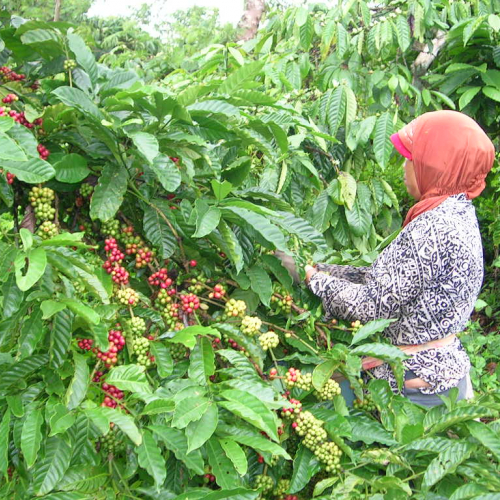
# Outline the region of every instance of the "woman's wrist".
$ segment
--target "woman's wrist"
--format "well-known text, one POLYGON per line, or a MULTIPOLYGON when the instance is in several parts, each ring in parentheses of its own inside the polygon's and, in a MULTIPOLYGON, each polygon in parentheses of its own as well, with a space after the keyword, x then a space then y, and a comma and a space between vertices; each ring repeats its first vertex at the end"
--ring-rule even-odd
POLYGON ((318 272, 316 268, 312 266, 308 265, 306 265, 305 268, 305 281, 307 285, 309 282, 311 277, 318 272))

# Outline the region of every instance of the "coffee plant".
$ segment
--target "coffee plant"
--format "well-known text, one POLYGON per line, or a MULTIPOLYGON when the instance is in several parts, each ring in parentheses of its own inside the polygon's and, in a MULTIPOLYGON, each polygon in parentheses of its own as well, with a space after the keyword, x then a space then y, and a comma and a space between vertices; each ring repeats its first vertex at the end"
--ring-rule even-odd
POLYGON ((68 24, 27 21, 0 11, 0 98, 0 240, 0 497, 12 499, 229 499, 304 500, 309 499, 498 498, 500 487, 500 391, 480 393, 473 401, 458 401, 454 389, 441 405, 426 412, 362 370, 365 358, 375 357, 391 365, 402 387, 404 353, 384 340, 383 331, 392 319, 322 321, 321 303, 294 280, 274 251, 295 256, 299 273, 306 262, 369 265, 397 233, 401 220, 396 173, 401 160, 391 150, 389 135, 417 113, 445 105, 475 114, 495 140, 499 92, 498 2, 382 2, 374 7, 360 0, 333 8, 291 8, 276 16, 249 43, 212 46, 192 59, 193 72, 180 70, 145 81, 133 70, 99 64, 85 40, 87 31, 68 24), (430 69, 418 74, 420 52, 444 31, 449 35, 430 69), (346 390, 350 385, 357 400, 349 403, 346 390))

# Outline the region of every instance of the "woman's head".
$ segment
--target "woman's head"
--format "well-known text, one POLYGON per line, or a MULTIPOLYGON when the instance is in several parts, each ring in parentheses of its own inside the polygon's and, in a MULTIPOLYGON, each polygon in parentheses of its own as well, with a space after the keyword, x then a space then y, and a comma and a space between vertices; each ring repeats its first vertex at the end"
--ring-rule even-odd
POLYGON ((458 112, 442 110, 423 114, 390 138, 400 153, 407 158, 405 169, 405 183, 411 195, 418 200, 464 193, 470 198, 478 196, 485 187, 485 178, 492 166, 495 152, 491 141, 475 121, 466 115, 458 112))

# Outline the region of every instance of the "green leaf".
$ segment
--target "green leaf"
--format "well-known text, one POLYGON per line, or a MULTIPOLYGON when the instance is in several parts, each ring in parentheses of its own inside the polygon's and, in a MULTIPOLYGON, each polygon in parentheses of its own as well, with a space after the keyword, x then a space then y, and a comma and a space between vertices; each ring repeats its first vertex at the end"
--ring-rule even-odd
POLYGON ((467 407, 460 407, 448 412, 443 415, 430 425, 426 425, 426 430, 427 434, 435 434, 444 430, 456 424, 473 420, 477 418, 484 418, 493 414, 493 410, 489 408, 481 406, 471 406, 467 407))
POLYGON ((56 301, 52 300, 46 300, 41 303, 40 309, 43 313, 42 319, 48 319, 57 313, 62 311, 66 309, 66 305, 56 301))
POLYGON ((152 401, 146 405, 141 413, 143 415, 155 415, 172 412, 175 408, 175 401, 168 399, 158 399, 152 401))
POLYGON ((302 490, 309 482, 314 475, 320 470, 321 466, 313 452, 301 444, 300 444, 293 463, 293 472, 288 492, 293 494, 302 490))
POLYGON ((218 226, 219 231, 224 243, 224 250, 226 254, 235 268, 237 273, 240 273, 243 267, 243 251, 240 243, 238 239, 228 224, 222 219, 221 219, 218 226))
POLYGON ((209 377, 215 373, 215 358, 211 340, 205 337, 199 337, 196 345, 190 354, 190 364, 188 372, 189 377, 201 385, 207 385, 209 377))
POLYGON ((63 156, 61 160, 54 164, 55 176, 58 181, 66 183, 78 183, 87 177, 90 173, 90 171, 87 167, 87 160, 82 156, 76 153, 72 153, 63 156))
POLYGON ((110 421, 108 422, 114 422, 120 429, 123 432, 130 438, 132 442, 138 446, 142 443, 142 434, 137 427, 133 417, 119 410, 111 408, 99 408, 104 416, 110 421))
POLYGON ((12 365, 3 372, 0 381, 0 396, 5 395, 6 390, 35 371, 48 362, 48 354, 36 354, 16 363, 12 365))
POLYGON ((500 102, 500 90, 497 90, 499 89, 493 87, 487 86, 488 87, 483 87, 482 90, 483 94, 490 98, 498 102, 500 102))
POLYGON ((258 398, 248 392, 235 389, 222 391, 220 395, 229 401, 219 402, 219 406, 222 406, 266 433, 273 440, 277 442, 279 441, 277 433, 277 423, 275 414, 258 398))
POLYGON ((246 271, 246 273, 250 280, 252 289, 259 297, 263 304, 269 307, 270 305, 270 299, 273 292, 272 287, 272 283, 270 278, 266 271, 259 265, 254 265, 246 271))
POLYGON ((64 311, 57 312, 54 318, 50 335, 49 353, 50 357, 50 363, 52 367, 57 368, 61 366, 66 359, 66 353, 70 345, 74 316, 70 311, 64 311))
POLYGON ((187 109, 192 115, 203 114, 201 115, 220 114, 230 117, 239 117, 240 113, 239 108, 228 103, 224 101, 218 100, 207 100, 205 101, 197 102, 188 106, 187 109))
POLYGON ((456 442, 451 444, 449 448, 443 451, 434 459, 431 462, 427 468, 424 475, 422 484, 424 488, 428 488, 437 483, 447 475, 453 473, 461 463, 469 457, 474 449, 475 448, 468 443, 460 442, 456 442))
POLYGON ((160 154, 154 158, 151 167, 152 170, 163 187, 168 192, 173 192, 181 185, 181 174, 179 169, 175 163, 166 155, 160 154))
POLYGON ((132 133, 127 134, 132 140, 137 149, 142 156, 151 164, 156 157, 158 156, 159 152, 159 145, 158 141, 154 135, 144 132, 136 132, 132 133))
POLYGON ((104 468, 99 467, 83 468, 80 465, 69 467, 64 477, 59 483, 58 488, 63 491, 72 492, 78 491, 79 492, 92 494, 94 492, 102 488, 109 478, 109 472, 104 468))
POLYGON ((392 323, 397 319, 377 319, 369 322, 361 327, 354 335, 351 342, 351 345, 355 345, 363 340, 376 333, 382 332, 392 323))
POLYGON ((67 87, 63 86, 58 88, 52 92, 57 98, 67 106, 75 108, 85 115, 87 115, 99 121, 103 120, 104 116, 98 108, 83 91, 75 88, 67 87))
POLYGON ((199 420, 212 403, 209 399, 202 397, 188 397, 177 402, 172 421, 172 426, 181 429, 185 428, 190 422, 199 420))
POLYGON ((355 236, 362 237, 368 237, 372 226, 372 218, 371 213, 363 208, 360 202, 359 198, 357 198, 354 203, 352 210, 346 208, 345 213, 346 219, 350 229, 355 236))
POLYGON ((185 431, 188 445, 187 452, 188 453, 201 447, 214 433, 218 424, 218 410, 216 404, 211 404, 199 420, 189 423, 185 431))
POLYGON ((31 250, 25 254, 18 254, 14 262, 15 268, 16 281, 17 285, 21 291, 28 291, 42 276, 44 274, 47 263, 47 256, 45 250, 42 248, 37 248, 31 250), (25 273, 23 272, 27 264, 28 267, 25 273))
POLYGON ((98 219, 104 222, 113 218, 121 205, 127 188, 128 174, 124 168, 120 166, 112 164, 107 164, 104 167, 91 199, 90 208, 90 215, 93 220, 98 219))
POLYGON ((375 127, 375 134, 373 146, 373 151, 376 159, 383 171, 386 167, 393 148, 392 142, 390 141, 390 137, 394 132, 394 127, 391 115, 387 111, 378 118, 375 127))
POLYGON ((106 378, 106 382, 117 387, 122 390, 145 393, 152 393, 151 387, 146 377, 144 365, 130 364, 128 365, 123 365, 112 368, 106 378))
POLYGON ((153 245, 159 249, 160 256, 165 259, 170 257, 174 252, 177 246, 177 240, 170 227, 160 215, 161 211, 162 210, 147 206, 144 212, 143 225, 145 235, 153 245))
POLYGON ((238 476, 238 474, 232 462, 228 458, 224 452, 218 439, 212 437, 206 444, 206 449, 208 457, 208 462, 212 468, 212 474, 215 475, 217 484, 223 489, 227 489, 237 487, 241 482, 238 476))
POLYGON ((182 431, 174 428, 167 427, 164 425, 153 425, 149 427, 153 432, 157 434, 164 443, 167 448, 173 452, 177 459, 182 461, 189 469, 200 475, 204 474, 204 462, 200 450, 191 451, 188 455, 187 449, 188 451, 187 439, 182 431))
POLYGON ((461 96, 459 100, 459 106, 460 110, 463 110, 472 100, 478 93, 481 89, 481 87, 473 87, 468 89, 461 95, 461 96))
POLYGON ((18 162, 26 162, 28 159, 23 150, 16 142, 3 132, 0 132, 0 164, 4 160, 12 160, 18 162))
POLYGON ((39 450, 41 445, 42 437, 41 427, 43 423, 43 412, 36 410, 28 413, 22 428, 21 441, 21 450, 26 461, 27 467, 31 468, 36 461, 39 450))
POLYGON ((440 92, 434 91, 430 91, 432 95, 436 96, 437 98, 447 106, 453 110, 457 109, 456 108, 455 103, 446 95, 440 92))
POLYGON ((67 36, 69 48, 75 55, 76 62, 85 70, 94 85, 97 83, 98 77, 98 70, 96 62, 91 50, 86 45, 82 38, 77 34, 72 32, 68 32, 67 36))
POLYGON ((244 88, 245 82, 254 82, 256 77, 260 74, 265 62, 264 60, 253 61, 242 66, 228 76, 220 86, 218 90, 219 93, 232 95, 236 91, 244 88))
POLYGON ((356 199, 357 185, 356 180, 347 172, 339 172, 338 176, 338 180, 340 184, 341 197, 345 205, 348 210, 352 210, 356 199))
POLYGON ((488 23, 493 30, 498 33, 500 30, 500 18, 498 15, 494 14, 490 14, 488 17, 488 23))
POLYGON ((402 351, 398 348, 390 344, 376 343, 370 343, 359 346, 349 352, 353 355, 362 356, 369 356, 377 358, 386 361, 390 362, 394 361, 407 359, 408 356, 402 351))
POLYGON ((11 416, 11 412, 8 407, 3 415, 2 420, 0 424, 0 477, 6 477, 8 467, 9 463, 8 457, 9 447, 10 423, 11 416))
POLYGON ((346 106, 346 95, 345 90, 343 85, 339 85, 332 93, 327 105, 327 119, 329 127, 330 133, 333 136, 335 136, 344 118, 346 106))
POLYGON ((463 44, 465 48, 469 41, 486 19, 487 17, 486 15, 482 15, 471 20, 466 24, 463 30, 463 44))
POLYGON ((75 352, 74 351, 73 356, 75 364, 75 373, 66 393, 65 399, 65 403, 68 409, 71 410, 77 408, 84 399, 86 395, 90 381, 89 367, 88 366, 86 357, 75 352))
POLYGON ((411 43, 411 34, 409 24, 407 19, 404 15, 400 15, 395 19, 396 29, 396 34, 399 46, 402 52, 404 52, 410 47, 411 43))
POLYGON ((347 418, 352 425, 352 436, 350 439, 352 442, 361 441, 366 444, 370 445, 376 442, 390 446, 397 444, 397 442, 391 434, 378 422, 364 415, 357 415, 354 417, 347 418))
POLYGON ((62 437, 55 436, 47 439, 45 450, 45 457, 38 467, 33 472, 33 489, 37 496, 41 496, 47 494, 55 488, 63 477, 70 464, 71 454, 71 449, 62 437))
POLYGON ((82 318, 91 325, 97 325, 100 321, 100 317, 98 313, 92 308, 75 299, 60 298, 60 301, 69 309, 75 314, 82 318))
POLYGON ((161 378, 167 378, 172 374, 173 370, 173 360, 171 356, 170 351, 162 344, 158 342, 150 342, 150 348, 151 352, 155 358, 155 362, 158 373, 161 378))
POLYGON ((338 366, 338 362, 333 360, 327 360, 314 368, 312 381, 313 385, 316 390, 320 391, 326 383, 331 377, 338 366))
POLYGON ((66 431, 74 424, 76 419, 76 415, 70 412, 63 404, 58 404, 54 406, 52 415, 50 419, 50 426, 51 430, 48 436, 53 436, 62 433, 66 431))
POLYGON ((271 455, 280 456, 284 457, 287 460, 291 460, 290 455, 285 451, 283 447, 269 440, 259 436, 235 435, 231 435, 230 438, 242 444, 252 448, 261 453, 270 453, 271 455))
POLYGON ((248 465, 247 458, 245 453, 238 443, 233 440, 228 438, 224 439, 219 438, 219 443, 223 449, 227 457, 230 459, 238 473, 242 476, 246 474, 248 469, 248 465))
POLYGON ((327 250, 326 242, 323 235, 318 231, 307 221, 288 212, 284 212, 280 211, 279 214, 280 218, 276 219, 276 223, 288 232, 296 235, 305 242, 309 242, 315 245, 320 250, 327 250))
POLYGON ((231 191, 233 187, 231 183, 226 180, 222 182, 214 179, 211 182, 212 189, 216 198, 219 202, 223 200, 231 191))
POLYGON ((496 433, 488 426, 484 423, 475 421, 467 422, 467 426, 472 436, 478 440, 482 445, 491 451, 498 461, 500 459, 500 439, 496 433))
POLYGON ((166 466, 165 461, 150 431, 144 429, 143 434, 143 440, 141 444, 137 449, 138 459, 139 464, 154 480, 158 493, 166 478, 166 466))
POLYGON ((300 42, 301 47, 304 51, 308 51, 311 45, 314 33, 314 23, 311 17, 308 15, 304 24, 300 26, 299 30, 300 42))
POLYGON ((194 238, 200 238, 206 236, 212 232, 218 225, 221 217, 221 212, 219 208, 215 207, 210 207, 207 211, 202 213, 198 209, 198 215, 196 223, 196 231, 193 235, 194 238))

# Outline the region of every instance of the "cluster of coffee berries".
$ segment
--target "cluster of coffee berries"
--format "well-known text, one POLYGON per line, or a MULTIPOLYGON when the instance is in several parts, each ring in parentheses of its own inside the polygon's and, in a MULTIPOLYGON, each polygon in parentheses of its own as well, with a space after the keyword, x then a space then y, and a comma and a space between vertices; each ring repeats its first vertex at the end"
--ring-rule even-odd
POLYGON ((125 285, 129 283, 129 274, 127 270, 122 266, 118 265, 113 266, 115 267, 109 267, 105 268, 106 270, 111 269, 111 273, 110 273, 113 281, 118 284, 122 284, 125 285))
POLYGON ((285 496, 290 487, 290 480, 288 479, 279 479, 277 484, 273 491, 273 496, 275 496, 279 498, 281 498, 285 496))
POLYGON ((111 344, 110 343, 110 348, 114 346, 115 347, 117 348, 117 352, 121 351, 124 347, 126 343, 121 331, 112 329, 108 331, 108 340, 111 344))
POLYGON ((64 70, 66 71, 70 71, 76 68, 77 64, 75 60, 71 59, 68 59, 64 61, 64 70))
POLYGON ((327 434, 324 428, 323 429, 324 422, 318 419, 309 411, 305 411, 300 413, 292 424, 292 427, 296 429, 297 434, 303 438, 302 441, 305 446, 314 452, 319 445, 327 440, 327 434))
POLYGON ((7 108, 0 107, 0 116, 10 116, 16 122, 24 126, 29 129, 33 129, 37 125, 42 123, 42 118, 37 119, 32 123, 27 120, 24 112, 20 112, 7 108))
POLYGON ((171 344, 170 345, 170 353, 172 357, 175 361, 179 361, 183 360, 188 356, 189 352, 188 348, 183 345, 184 344, 177 343, 173 343, 171 344))
POLYGON ((135 316, 127 321, 127 325, 128 329, 132 332, 134 336, 138 337, 143 335, 146 331, 146 323, 144 319, 140 317, 136 316, 135 316))
POLYGON ((11 103, 19 100, 18 96, 15 94, 7 94, 2 100, 3 103, 9 104, 11 103))
POLYGON ((86 198, 91 196, 94 190, 94 186, 93 186, 90 184, 86 183, 82 183, 80 187, 80 194, 84 197, 86 198))
POLYGON ((274 482, 272 478, 270 476, 264 475, 257 475, 254 480, 254 487, 257 489, 261 489, 263 494, 265 494, 269 493, 273 490, 274 486, 274 482))
POLYGON ((342 452, 334 442, 325 442, 317 446, 314 452, 318 460, 326 464, 326 471, 330 473, 335 472, 340 472, 341 468, 340 463, 340 459, 342 452))
POLYGON ((157 298, 156 296, 155 302, 156 306, 160 309, 163 309, 166 305, 171 303, 173 300, 172 296, 176 292, 172 289, 168 290, 164 289, 161 289, 158 293, 157 298), (173 291, 174 293, 170 293, 173 291))
POLYGON ((78 341, 78 345, 82 350, 86 350, 89 351, 92 349, 93 345, 93 340, 91 339, 81 339, 78 341))
POLYGON ((269 371, 269 378, 270 380, 274 380, 278 375, 278 370, 275 368, 271 368, 269 371))
POLYGON ((44 221, 39 227, 36 232, 36 234, 40 236, 43 240, 46 240, 54 237, 59 233, 58 228, 56 224, 50 221, 44 221))
POLYGON ((102 223, 101 228, 101 233, 106 236, 111 237, 118 237, 120 230, 120 223, 117 219, 112 219, 110 220, 102 223))
POLYGON ((134 306, 138 303, 139 297, 137 293, 134 289, 130 288, 123 288, 125 289, 120 289, 116 291, 116 296, 121 304, 134 306))
POLYGON ((178 322, 180 317, 179 312, 180 305, 176 303, 166 304, 161 312, 164 321, 167 327, 174 328, 178 322))
POLYGON ((199 299, 196 295, 192 294, 189 294, 185 295, 181 295, 182 308, 186 313, 191 314, 200 307, 200 303, 199 299))
POLYGON ((100 383, 103 376, 104 376, 104 372, 100 371, 95 371, 94 375, 92 379, 93 382, 96 383, 100 383))
POLYGON ((42 144, 38 144, 37 149, 39 156, 42 160, 46 160, 49 156, 50 155, 50 151, 44 146, 42 144))
POLYGON ((7 184, 12 185, 15 179, 15 175, 9 172, 7 172, 6 175, 7 184))
POLYGON ((224 313, 227 317, 232 318, 238 317, 243 318, 245 315, 247 307, 245 302, 241 300, 231 299, 226 303, 224 313))
POLYGON ((17 74, 16 72, 5 66, 1 66, 3 67, 0 67, 0 77, 1 77, 3 81, 21 81, 25 79, 27 77, 23 74, 17 74))
POLYGON ((106 454, 115 454, 123 450, 124 448, 123 433, 114 426, 114 423, 110 423, 110 430, 107 435, 101 437, 99 442, 100 450, 106 454))
POLYGON ((170 287, 173 283, 172 279, 168 275, 168 270, 165 268, 163 268, 158 271, 152 274, 148 279, 149 284, 153 286, 157 286, 162 289, 166 289, 170 287))
POLYGON ((298 369, 290 368, 286 375, 286 384, 288 388, 296 387, 302 390, 307 391, 312 389, 312 373, 303 373, 298 369))
POLYGON ((273 331, 269 331, 265 333, 264 333, 259 336, 259 342, 263 350, 266 351, 269 349, 273 349, 277 347, 279 344, 279 336, 273 331))
POLYGON ((119 249, 118 244, 115 238, 112 237, 105 239, 105 244, 104 249, 107 255, 109 263, 121 263, 125 256, 123 252, 119 249))
POLYGON ((367 412, 372 412, 376 410, 377 408, 370 395, 365 394, 363 400, 358 399, 354 400, 353 405, 355 409, 367 412))
POLYGON ((302 409, 302 404, 299 400, 292 398, 288 401, 292 406, 292 408, 283 408, 281 412, 281 416, 284 418, 289 419, 295 419, 297 415, 301 413, 302 409))
POLYGON ((222 285, 218 284, 214 286, 213 291, 209 293, 209 298, 212 299, 221 299, 226 295, 226 291, 225 289, 222 285))
POLYGON ((138 249, 136 253, 135 261, 135 267, 138 269, 145 267, 153 261, 155 255, 154 251, 153 251, 146 246, 138 249))
POLYGON ((244 316, 241 322, 240 330, 246 335, 252 337, 260 333, 260 329, 262 325, 262 321, 258 317, 244 316))
POLYGON ((213 474, 209 473, 205 473, 203 477, 203 481, 205 484, 212 483, 216 481, 216 477, 213 474))
POLYGON ((351 322, 351 327, 354 335, 357 331, 364 325, 358 320, 351 322))
POLYGON ((340 385, 335 381, 333 379, 329 379, 326 383, 321 389, 320 391, 315 391, 315 395, 319 401, 325 401, 332 400, 336 396, 340 395, 341 393, 340 385))
POLYGON ((102 384, 102 389, 108 396, 105 397, 101 406, 105 406, 113 408, 117 407, 117 400, 122 400, 124 397, 124 393, 115 386, 105 383, 102 384))
POLYGON ((120 347, 111 342, 108 351, 104 352, 94 346, 93 351, 100 360, 105 364, 106 368, 110 368, 116 364, 118 360, 117 356, 119 351, 124 347, 122 346, 120 347))
POLYGON ((144 337, 138 337, 134 339, 133 346, 134 352, 137 358, 137 363, 147 367, 151 365, 151 358, 149 354, 149 345, 150 343, 148 339, 144 337))
POLYGON ((55 198, 54 192, 52 189, 45 187, 46 188, 41 188, 34 186, 30 191, 28 195, 31 206, 34 207, 34 212, 38 220, 50 220, 54 219, 55 209, 51 205, 55 198))
POLYGON ((195 294, 199 294, 203 292, 207 281, 207 279, 202 273, 197 276, 187 280, 186 283, 188 286, 187 288, 189 292, 191 292, 195 294))
POLYGON ((272 295, 271 300, 271 305, 276 311, 281 312, 287 314, 291 313, 293 301, 293 299, 290 295, 285 292, 281 299, 277 295, 272 295))

